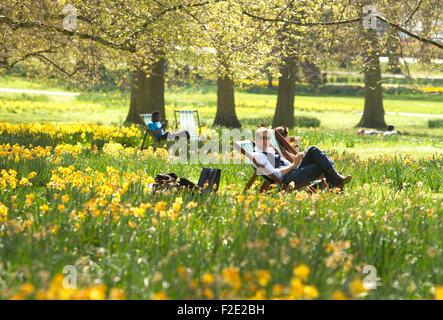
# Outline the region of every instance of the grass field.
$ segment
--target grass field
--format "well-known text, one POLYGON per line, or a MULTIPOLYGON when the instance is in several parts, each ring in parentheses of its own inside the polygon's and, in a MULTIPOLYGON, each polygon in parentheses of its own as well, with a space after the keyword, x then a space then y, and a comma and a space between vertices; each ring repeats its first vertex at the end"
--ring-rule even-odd
MULTIPOLYGON (((311 196, 303 192, 284 193, 276 189, 265 195, 240 192, 254 169, 244 164, 209 165, 223 169, 220 190, 216 195, 205 196, 183 192, 152 194, 148 186, 156 174, 172 172, 196 182, 203 165, 181 165, 169 163, 166 149, 161 148, 138 151, 142 133, 135 127, 121 127, 127 108, 128 96, 117 93, 81 93, 76 97, 11 94, 0 94, 0 242, 0 299, 167 299, 267 298, 284 299, 424 299, 443 298, 443 129, 428 129, 425 117, 387 116, 388 120, 410 134, 386 138, 357 136, 353 127, 358 120, 363 101, 358 97, 296 97, 297 115, 314 116, 321 120, 321 128, 297 128, 290 133, 302 135, 302 147, 316 145, 331 155, 339 169, 353 176, 353 181, 343 194, 326 191, 311 196), (366 266, 374 266, 380 284, 374 291, 365 288, 366 266), (74 265, 78 277, 77 290, 64 287, 64 273, 74 265)), ((276 96, 240 92, 236 95, 239 118, 249 127, 272 117, 276 96)), ((182 90, 167 93, 167 109, 169 116, 175 107, 188 107, 198 109, 208 127, 214 114, 215 93, 182 90)), ((393 96, 386 99, 386 111, 443 114, 442 96, 418 97, 393 96)))
MULTIPOLYGON (((381 153, 420 155, 428 156, 442 151, 443 128, 429 129, 427 123, 429 119, 443 119, 443 95, 429 94, 418 94, 414 95, 385 95, 386 122, 396 125, 398 130, 412 136, 400 139, 401 144, 395 139, 373 139, 366 137, 355 139, 355 125, 360 119, 363 106, 363 98, 346 96, 296 96, 296 115, 318 118, 321 122, 320 132, 339 132, 348 136, 353 141, 352 145, 334 142, 335 146, 338 150, 352 152, 365 156, 374 156, 381 153), (416 114, 416 116, 397 114, 398 112, 416 114)), ((67 123, 86 122, 91 123, 121 125, 124 121, 128 110, 129 98, 128 94, 114 91, 105 93, 89 92, 79 92, 77 97, 4 93, 0 93, 0 120, 13 123, 31 123, 36 122, 67 123)), ((214 87, 203 87, 199 89, 178 89, 166 92, 166 107, 168 119, 173 119, 173 110, 177 108, 191 108, 199 111, 204 126, 210 127, 215 115, 216 96, 214 87)), ((244 127, 254 128, 258 123, 271 123, 276 101, 276 94, 253 94, 238 90, 236 97, 237 114, 244 127)), ((60 91, 64 91, 53 82, 46 85, 33 81, 26 81, 20 78, 7 77, 0 81, 0 87, 60 91)), ((329 141, 318 141, 322 146, 328 146, 329 141)), ((305 131, 298 128, 296 133, 300 134, 305 131)))

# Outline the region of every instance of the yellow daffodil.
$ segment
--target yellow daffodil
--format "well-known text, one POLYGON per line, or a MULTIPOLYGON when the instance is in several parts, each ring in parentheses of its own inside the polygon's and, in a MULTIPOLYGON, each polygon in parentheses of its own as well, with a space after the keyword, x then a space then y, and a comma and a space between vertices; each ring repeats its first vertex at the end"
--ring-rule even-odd
POLYGON ((310 272, 310 268, 306 265, 305 264, 301 264, 293 269, 293 272, 294 276, 295 276, 303 281, 306 281, 308 277, 310 272))

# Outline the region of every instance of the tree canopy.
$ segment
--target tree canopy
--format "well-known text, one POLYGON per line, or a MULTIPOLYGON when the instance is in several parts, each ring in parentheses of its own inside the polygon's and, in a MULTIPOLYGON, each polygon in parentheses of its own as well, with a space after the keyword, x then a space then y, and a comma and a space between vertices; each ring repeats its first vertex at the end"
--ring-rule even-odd
MULTIPOLYGON (((204 78, 228 77, 234 85, 237 80, 248 78, 259 78, 269 74, 280 75, 280 80, 290 79, 290 83, 281 85, 286 88, 278 94, 286 94, 289 99, 282 99, 280 109, 278 102, 274 124, 292 124, 289 114, 293 113, 293 84, 296 80, 293 69, 304 63, 314 66, 334 61, 350 61, 360 66, 363 73, 377 67, 378 58, 383 52, 390 51, 391 55, 404 55, 406 51, 429 61, 432 57, 441 56, 442 44, 430 36, 438 26, 441 10, 438 0, 418 0, 412 4, 395 1, 361 0, 345 1, 303 0, 172 0, 126 1, 116 0, 106 1, 84 0, 64 1, 42 0, 7 0, 0 5, 0 25, 2 29, 0 47, 0 67, 7 68, 30 61, 44 62, 43 73, 57 73, 67 78, 93 82, 101 68, 137 70, 142 71, 142 78, 149 79, 155 70, 161 70, 165 61, 174 69, 185 70, 204 78), (405 49, 398 40, 400 34, 416 40, 423 45, 409 45, 405 49)), ((378 76, 368 77, 368 91, 381 84, 378 76)), ((141 84, 132 88, 147 87, 141 84)))

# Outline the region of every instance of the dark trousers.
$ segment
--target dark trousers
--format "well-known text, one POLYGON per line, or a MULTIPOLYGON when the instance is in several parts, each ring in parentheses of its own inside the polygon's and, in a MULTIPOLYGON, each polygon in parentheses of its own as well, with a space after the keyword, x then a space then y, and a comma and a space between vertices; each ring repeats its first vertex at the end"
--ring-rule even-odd
POLYGON ((161 140, 167 140, 169 135, 171 139, 174 139, 183 135, 185 135, 187 140, 190 140, 190 135, 188 131, 184 130, 185 131, 173 132, 175 133, 167 132, 166 132, 158 138, 159 142, 161 140))
POLYGON ((295 169, 286 174, 283 178, 283 181, 288 184, 293 181, 297 185, 305 185, 317 179, 323 173, 329 185, 334 185, 334 182, 331 176, 328 172, 334 167, 334 162, 326 156, 327 155, 316 147, 312 146, 307 149, 307 150, 299 166, 295 169))

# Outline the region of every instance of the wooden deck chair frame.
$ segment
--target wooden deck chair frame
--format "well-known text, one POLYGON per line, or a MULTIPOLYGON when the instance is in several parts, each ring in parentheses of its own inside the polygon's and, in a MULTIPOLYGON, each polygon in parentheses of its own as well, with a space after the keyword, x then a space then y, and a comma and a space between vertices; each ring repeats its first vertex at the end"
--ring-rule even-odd
POLYGON ((292 154, 294 155, 298 153, 292 145, 276 130, 274 130, 276 140, 278 141, 279 145, 284 157, 287 159, 290 158, 288 153, 292 154))
MULTIPOLYGON (((274 134, 274 135, 276 142, 280 145, 275 145, 274 147, 277 151, 278 152, 287 159, 290 159, 288 152, 293 154, 297 153, 293 147, 289 144, 287 142, 279 132, 273 129, 271 129, 274 134), (282 138, 285 142, 287 143, 285 144, 280 142, 282 138)), ((245 192, 251 188, 257 177, 256 171, 255 169, 253 174, 247 183, 243 191, 244 192, 245 192)), ((261 186, 260 188, 260 192, 266 191, 270 186, 271 184, 266 179, 261 186)), ((271 138, 271 144, 274 139, 271 138)), ((255 147, 255 142, 254 145, 255 147)))
MULTIPOLYGON (((198 135, 201 135, 201 125, 198 111, 196 110, 188 110, 190 111, 194 111, 192 112, 196 115, 198 128, 198 135)), ((178 113, 181 111, 187 111, 185 110, 174 110, 175 125, 175 129, 179 129, 179 124, 177 116, 177 112, 178 113)))
POLYGON ((155 140, 156 139, 153 133, 148 129, 148 125, 145 120, 144 116, 147 115, 151 115, 152 118, 152 114, 139 114, 139 118, 140 117, 145 128, 145 132, 142 144, 140 150, 143 150, 144 145, 147 138, 148 134, 155 140))

